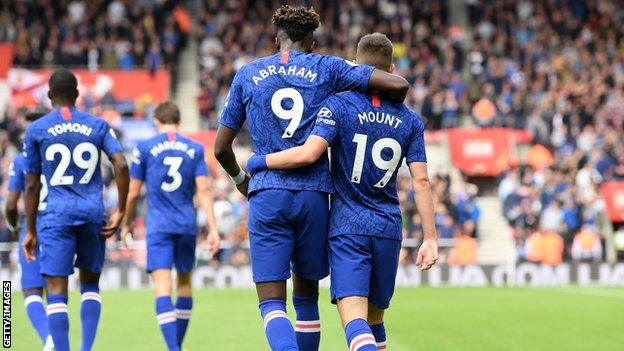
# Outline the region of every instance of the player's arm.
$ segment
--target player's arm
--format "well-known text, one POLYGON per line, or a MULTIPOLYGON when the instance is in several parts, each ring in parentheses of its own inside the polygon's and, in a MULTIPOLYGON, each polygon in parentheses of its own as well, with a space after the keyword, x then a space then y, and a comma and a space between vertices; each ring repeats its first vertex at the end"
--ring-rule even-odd
POLYGON ((220 119, 215 142, 214 155, 217 160, 235 183, 239 191, 246 196, 248 185, 250 179, 249 175, 242 170, 237 161, 232 146, 235 138, 244 123, 246 114, 243 104, 242 96, 243 94, 243 74, 241 69, 235 76, 220 119))
POLYGON ((345 108, 340 98, 336 96, 331 96, 325 102, 323 106, 317 113, 316 120, 314 128, 304 144, 289 149, 266 155, 255 155, 250 158, 247 164, 247 170, 252 175, 259 171, 269 169, 291 169, 298 168, 310 165, 316 162, 323 154, 335 139, 338 133, 338 123, 341 113, 345 108))
POLYGON ((24 188, 24 173, 18 166, 14 159, 9 168, 8 194, 5 207, 5 213, 8 225, 12 235, 12 240, 17 240, 20 230, 19 226, 18 205, 19 198, 24 188))
POLYGON ((397 102, 403 102, 405 99, 409 88, 409 84, 406 79, 397 75, 378 69, 375 69, 371 75, 368 85, 369 90, 376 90, 381 92, 384 98, 397 102))
POLYGON ((137 145, 133 150, 133 153, 129 172, 131 177, 124 219, 124 223, 121 231, 120 238, 124 244, 128 245, 129 236, 132 233, 134 217, 137 203, 143 185, 145 181, 146 167, 146 163, 145 154, 141 152, 141 145, 137 145))
POLYGON ((335 71, 335 84, 336 92, 351 90, 355 90, 364 92, 374 90, 378 91, 387 99, 398 102, 403 102, 407 94, 409 88, 409 84, 405 78, 392 74, 388 72, 365 65, 357 65, 349 61, 337 58, 330 58, 326 62, 335 71))
POLYGON ((416 264, 423 270, 426 270, 435 264, 438 258, 437 235, 435 224, 435 214, 430 182, 428 177, 427 164, 423 162, 411 162, 409 166, 412 178, 412 185, 415 193, 414 198, 417 210, 421 219, 424 237, 424 241, 418 253, 416 264))
POLYGON ((310 135, 303 145, 266 155, 255 155, 250 158, 247 164, 247 170, 252 175, 261 170, 268 169, 294 169, 310 165, 316 162, 327 149, 330 144, 323 138, 316 135, 310 135))
POLYGON ((120 238, 127 246, 128 235, 131 235, 132 231, 132 227, 137 203, 139 198, 142 187, 144 182, 139 179, 132 178, 130 181, 128 194, 125 208, 124 223, 122 227, 120 238))
POLYGON ((37 239, 36 224, 39 199, 41 187, 41 162, 39 150, 39 143, 37 139, 37 133, 34 124, 27 128, 25 135, 24 150, 26 156, 26 160, 24 188, 24 198, 25 202, 27 223, 26 234, 22 242, 22 249, 27 260, 31 261, 35 259, 35 252, 37 245, 37 239))
MULTIPOLYGON (((417 123, 408 146, 406 157, 409 167, 411 175, 414 194, 414 198, 417 210, 421 219, 424 237, 423 242, 418 252, 416 263, 422 270, 426 270, 432 267, 438 260, 437 234, 435 224, 435 215, 432 192, 427 169, 424 136, 424 124, 417 123)), ((419 116, 415 115, 414 118, 419 120, 419 116)))
POLYGON ((18 203, 21 193, 16 191, 9 191, 6 202, 5 209, 5 213, 8 225, 12 235, 12 239, 16 240, 19 235, 18 210, 18 203))
POLYGON ((27 232, 22 244, 25 256, 29 262, 35 259, 35 251, 37 244, 37 236, 36 225, 38 205, 41 187, 40 174, 38 173, 27 173, 25 181, 25 202, 27 222, 27 232))
POLYGON ((107 224, 102 228, 101 233, 104 236, 108 238, 114 234, 120 226, 123 220, 125 214, 130 182, 128 165, 125 156, 121 151, 110 156, 110 160, 113 166, 118 195, 118 207, 116 212, 111 215, 107 224))
POLYGON ((214 209, 213 195, 211 190, 212 186, 212 182, 208 176, 203 175, 195 178, 197 198, 200 205, 207 217, 208 225, 208 247, 210 254, 214 255, 219 249, 220 241, 214 209))

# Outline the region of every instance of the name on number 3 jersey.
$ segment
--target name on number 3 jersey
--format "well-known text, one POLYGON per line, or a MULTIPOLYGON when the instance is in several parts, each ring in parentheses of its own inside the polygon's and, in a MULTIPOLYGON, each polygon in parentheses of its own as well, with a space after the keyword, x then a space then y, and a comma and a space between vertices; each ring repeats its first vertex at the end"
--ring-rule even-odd
POLYGON ((336 192, 332 198, 330 236, 345 234, 369 235, 400 240, 402 236, 402 224, 396 185, 396 174, 404 159, 409 163, 416 162, 426 162, 424 139, 424 125, 417 113, 402 104, 379 100, 379 96, 356 92, 347 92, 330 97, 318 113, 315 127, 312 134, 322 137, 331 144, 332 176, 336 192))
MULTIPOLYGON (((315 115, 326 99, 335 93, 347 90, 366 91, 373 68, 369 66, 359 66, 340 58, 296 51, 288 51, 259 59, 243 66, 237 73, 232 84, 220 121, 222 125, 237 131, 247 122, 252 140, 253 151, 257 154, 267 154, 303 144, 314 127, 315 115)), ((333 189, 329 172, 328 158, 325 154, 319 161, 312 165, 301 169, 284 171, 268 170, 256 173, 250 183, 249 191, 268 189, 310 190, 331 193, 333 189)))
POLYGON ((139 143, 134 150, 130 171, 131 177, 145 182, 147 193, 147 228, 148 234, 157 232, 162 233, 188 235, 196 235, 197 229, 195 208, 193 202, 196 186, 195 177, 208 176, 208 170, 205 162, 203 146, 177 133, 164 133, 139 143))
POLYGON ((54 109, 31 124, 27 129, 25 139, 26 173, 42 174, 47 180, 42 191, 47 190, 46 205, 43 211, 39 210, 37 227, 68 226, 102 222, 106 220, 105 210, 102 199, 103 182, 100 167, 100 155, 103 150, 109 157, 123 150, 112 129, 106 121, 84 112, 71 108, 63 107, 54 109))

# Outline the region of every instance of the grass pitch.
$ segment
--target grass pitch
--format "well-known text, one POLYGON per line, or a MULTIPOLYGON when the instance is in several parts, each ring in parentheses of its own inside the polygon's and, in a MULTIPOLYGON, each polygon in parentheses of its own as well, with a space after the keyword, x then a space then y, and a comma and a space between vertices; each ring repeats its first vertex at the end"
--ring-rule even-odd
MULTIPOLYGON (((591 288, 571 287, 534 289, 524 288, 398 288, 387 316, 388 349, 392 351, 430 350, 469 350, 484 351, 519 350, 577 350, 618 351, 624 349, 624 288, 591 288)), ((194 310, 183 348, 189 351, 209 350, 244 351, 268 350, 254 292, 250 290, 213 290, 203 289, 195 292, 194 310)), ((103 296, 103 312, 94 350, 122 350, 153 351, 166 349, 155 320, 152 294, 148 291, 104 291, 103 296)), ((321 293, 322 335, 321 351, 347 350, 335 307, 328 302, 328 291, 321 293)), ((39 342, 25 315, 20 294, 13 294, 13 350, 40 350, 39 342)), ((72 350, 79 350, 80 334, 79 309, 79 295, 72 293, 69 301, 72 350)), ((288 315, 295 315, 291 306, 288 315)))

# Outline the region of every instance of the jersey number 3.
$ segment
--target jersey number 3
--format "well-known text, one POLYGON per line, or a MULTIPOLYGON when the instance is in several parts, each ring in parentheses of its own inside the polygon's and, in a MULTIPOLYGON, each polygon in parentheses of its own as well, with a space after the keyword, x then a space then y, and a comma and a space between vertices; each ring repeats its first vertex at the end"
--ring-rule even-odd
MULTIPOLYGON (((375 166, 380 169, 387 171, 384 175, 374 186, 378 188, 384 188, 394 173, 401 159, 402 147, 396 140, 389 138, 378 139, 373 145, 372 150, 372 159, 375 166), (388 148, 392 150, 392 157, 388 160, 384 160, 381 154, 384 149, 388 148)), ((359 184, 361 180, 368 136, 363 134, 355 134, 353 140, 357 144, 356 149, 356 153, 351 178, 351 182, 359 184)))
POLYGON ((161 187, 162 190, 168 192, 172 192, 176 190, 181 186, 182 182, 182 176, 179 172, 179 170, 183 161, 183 157, 172 157, 168 156, 163 158, 163 164, 169 167, 167 175, 173 179, 169 182, 165 181, 162 182, 161 187))
POLYGON ((281 138, 292 138, 301 121, 304 110, 304 103, 302 95, 296 90, 292 88, 283 88, 275 91, 271 99, 271 107, 274 114, 279 118, 285 120, 291 120, 284 132, 281 138), (285 109, 282 105, 283 100, 288 99, 292 100, 292 107, 289 109, 285 109))
POLYGON ((95 144, 84 142, 77 145, 72 152, 66 145, 58 143, 53 144, 48 147, 45 152, 45 157, 47 161, 54 161, 57 154, 60 154, 60 160, 50 179, 49 186, 70 185, 74 184, 74 175, 64 175, 70 165, 71 160, 78 167, 86 170, 85 174, 79 179, 79 184, 88 184, 95 173, 98 164, 99 156, 99 152, 95 144), (85 154, 88 156, 86 159, 85 154))

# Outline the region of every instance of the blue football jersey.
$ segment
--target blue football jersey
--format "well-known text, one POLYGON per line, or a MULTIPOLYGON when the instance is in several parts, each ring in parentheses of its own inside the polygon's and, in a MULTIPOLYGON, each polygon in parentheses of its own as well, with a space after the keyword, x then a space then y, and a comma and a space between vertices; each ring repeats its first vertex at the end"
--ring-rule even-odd
POLYGON ((26 173, 42 174, 47 180, 47 188, 43 188, 41 192, 47 192, 45 209, 39 211, 37 227, 68 226, 104 222, 106 218, 102 197, 103 184, 100 168, 100 156, 102 151, 109 156, 123 151, 110 125, 102 119, 76 109, 63 107, 55 109, 31 124, 27 129, 25 141, 26 173))
MULTIPOLYGON (((309 53, 288 51, 259 59, 244 66, 237 72, 220 119, 221 124, 237 131, 247 122, 252 140, 253 150, 256 154, 267 154, 303 144, 313 129, 315 114, 329 96, 335 93, 347 90, 358 90, 365 91, 374 68, 367 66, 359 66, 340 58, 309 53)), ((276 170, 265 170, 254 174, 249 187, 250 192, 263 189, 280 189, 320 191, 329 193, 333 191, 329 170, 328 158, 326 154, 313 165, 295 170, 280 171, 276 170)))
POLYGON ((196 187, 195 178, 199 176, 208 176, 208 171, 204 157, 204 150, 203 146, 177 133, 164 133, 139 143, 134 150, 130 171, 131 177, 145 182, 147 193, 147 233, 159 233, 197 235, 196 214, 193 202, 196 187))
MULTIPOLYGON (((14 192, 22 193, 25 189, 26 158, 22 152, 21 154, 16 155, 9 167, 9 174, 8 190, 14 192)), ((41 177, 42 187, 40 193, 40 201, 38 207, 38 211, 44 211, 47 205, 45 201, 47 196, 48 190, 46 181, 43 175, 41 177)), ((22 229, 20 236, 25 235, 26 223, 26 217, 24 216, 22 223, 22 229)))
POLYGON ((424 125, 417 113, 402 104, 379 100, 379 96, 356 92, 347 92, 330 97, 317 114, 316 124, 312 134, 322 137, 331 144, 331 163, 335 193, 332 198, 330 229, 330 237, 342 234, 368 235, 401 240, 401 216, 396 186, 396 173, 405 158, 408 163, 415 162, 426 162, 424 139, 424 125))
POLYGON ((9 171, 8 173, 9 177, 8 190, 14 192, 23 192, 25 187, 25 178, 26 160, 22 152, 21 154, 16 155, 9 167, 9 171))

